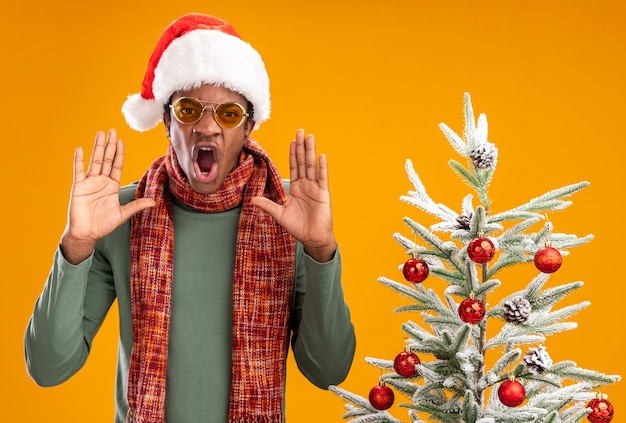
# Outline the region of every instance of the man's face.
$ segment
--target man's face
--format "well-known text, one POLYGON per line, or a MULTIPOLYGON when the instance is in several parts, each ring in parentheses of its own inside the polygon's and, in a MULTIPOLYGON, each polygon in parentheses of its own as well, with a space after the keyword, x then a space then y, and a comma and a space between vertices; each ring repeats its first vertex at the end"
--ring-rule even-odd
MULTIPOLYGON (((210 194, 215 193, 225 180, 228 175, 237 165, 239 154, 254 125, 254 121, 250 119, 234 129, 222 128, 216 121, 209 106, 198 122, 191 124, 182 124, 172 117, 172 111, 164 114, 164 122, 178 162, 194 191, 204 194, 210 194)), ((242 95, 223 87, 206 84, 196 88, 185 91, 175 92, 171 99, 172 104, 179 97, 190 97, 210 103, 236 102, 247 108, 247 101, 242 95)))

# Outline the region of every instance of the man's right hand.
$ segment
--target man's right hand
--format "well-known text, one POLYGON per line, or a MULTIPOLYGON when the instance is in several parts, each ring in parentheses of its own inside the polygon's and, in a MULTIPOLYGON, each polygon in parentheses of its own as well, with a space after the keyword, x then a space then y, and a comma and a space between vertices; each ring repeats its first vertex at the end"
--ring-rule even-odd
POLYGON ((122 141, 118 139, 115 129, 111 129, 105 137, 104 132, 97 132, 93 151, 86 175, 84 171, 84 154, 81 147, 77 148, 74 157, 74 176, 69 208, 67 225, 61 239, 61 249, 66 260, 73 264, 78 264, 91 255, 97 241, 112 232, 135 214, 147 208, 154 206, 154 200, 146 198, 137 199, 125 205, 119 205, 119 190, 124 158, 124 149, 122 141))

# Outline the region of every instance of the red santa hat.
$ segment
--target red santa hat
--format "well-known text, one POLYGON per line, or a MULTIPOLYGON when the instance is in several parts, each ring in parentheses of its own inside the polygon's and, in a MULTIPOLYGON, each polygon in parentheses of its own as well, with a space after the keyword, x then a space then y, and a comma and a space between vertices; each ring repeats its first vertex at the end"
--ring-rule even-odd
POLYGON ((255 130, 263 121, 268 120, 270 113, 269 79, 262 59, 257 51, 249 44, 242 39, 230 24, 219 18, 202 14, 193 13, 185 15, 174 21, 167 27, 159 39, 148 63, 148 67, 142 85, 141 93, 130 95, 121 109, 130 127, 141 132, 154 128, 162 120, 165 106, 174 92, 195 88, 203 84, 213 84, 227 88, 242 95, 254 105, 255 130))

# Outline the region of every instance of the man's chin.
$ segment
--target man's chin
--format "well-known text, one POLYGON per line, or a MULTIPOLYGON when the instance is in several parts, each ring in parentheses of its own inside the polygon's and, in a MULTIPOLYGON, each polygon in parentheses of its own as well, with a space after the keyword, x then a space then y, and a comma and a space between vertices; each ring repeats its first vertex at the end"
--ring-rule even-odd
POLYGON ((202 183, 195 181, 197 182, 192 183, 191 186, 193 190, 197 193, 202 194, 213 194, 218 191, 219 186, 214 183, 202 183))
POLYGON ((218 177, 217 170, 216 168, 211 169, 211 172, 201 172, 197 166, 194 169, 193 178, 188 178, 192 188, 196 192, 202 194, 213 194, 217 191, 224 181, 218 177))

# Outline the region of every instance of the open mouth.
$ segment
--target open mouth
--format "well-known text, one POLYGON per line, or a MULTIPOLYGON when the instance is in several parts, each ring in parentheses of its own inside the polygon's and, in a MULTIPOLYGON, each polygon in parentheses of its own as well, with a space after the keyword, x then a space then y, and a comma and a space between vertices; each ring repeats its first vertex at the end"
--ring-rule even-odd
POLYGON ((199 148, 198 153, 197 162, 199 170, 203 173, 209 173, 216 162, 213 151, 209 148, 199 148))
POLYGON ((214 152, 210 147, 202 147, 197 150, 197 157, 194 166, 196 179, 200 182, 209 183, 217 176, 217 163, 214 152))

